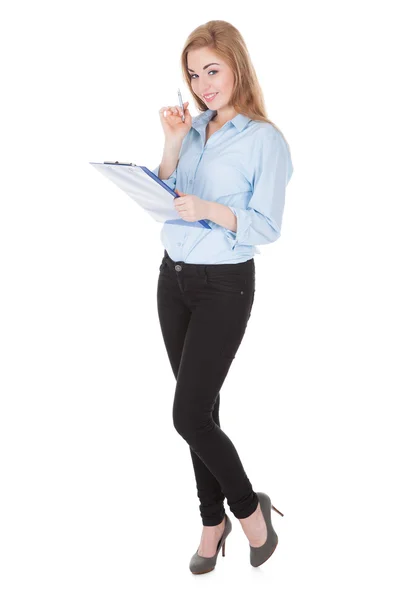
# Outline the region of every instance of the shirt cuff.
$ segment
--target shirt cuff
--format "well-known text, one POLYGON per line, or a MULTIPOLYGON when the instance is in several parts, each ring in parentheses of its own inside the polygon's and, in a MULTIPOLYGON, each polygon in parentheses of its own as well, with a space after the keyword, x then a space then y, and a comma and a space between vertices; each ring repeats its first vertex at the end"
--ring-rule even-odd
MULTIPOLYGON (((177 167, 175 169, 168 179, 162 179, 160 180, 167 184, 170 188, 174 190, 176 186, 177 171, 177 167)), ((154 174, 158 177, 159 177, 159 169, 161 165, 161 164, 151 171, 154 174)))
POLYGON ((247 235, 251 222, 251 217, 248 211, 244 209, 239 209, 228 206, 228 207, 233 213, 237 219, 237 230, 238 231, 234 232, 226 228, 224 230, 226 236, 231 245, 231 249, 234 250, 237 244, 245 244, 247 235))

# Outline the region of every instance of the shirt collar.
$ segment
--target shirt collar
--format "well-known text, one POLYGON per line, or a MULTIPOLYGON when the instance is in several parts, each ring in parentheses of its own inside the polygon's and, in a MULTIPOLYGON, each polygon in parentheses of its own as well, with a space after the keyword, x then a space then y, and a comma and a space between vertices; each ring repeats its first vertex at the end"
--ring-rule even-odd
MULTIPOLYGON (((216 110, 208 109, 196 117, 192 120, 192 127, 196 129, 199 133, 208 123, 217 112, 216 110)), ((237 131, 242 131, 251 119, 244 115, 239 113, 232 119, 227 123, 231 123, 239 130, 237 131)))

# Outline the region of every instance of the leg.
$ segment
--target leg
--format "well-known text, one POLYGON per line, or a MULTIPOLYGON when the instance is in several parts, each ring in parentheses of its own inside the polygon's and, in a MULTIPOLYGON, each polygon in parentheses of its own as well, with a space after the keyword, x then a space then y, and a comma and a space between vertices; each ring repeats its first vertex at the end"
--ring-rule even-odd
MULTIPOLYGON (((173 373, 177 380, 184 343, 191 316, 191 311, 185 304, 182 299, 178 285, 172 278, 159 275, 157 297, 158 313, 162 334, 173 373)), ((200 514, 205 525, 218 525, 225 516, 224 501, 225 497, 217 480, 193 449, 189 447, 195 475, 198 497, 200 501, 200 514)), ((219 415, 220 395, 218 392, 212 413, 214 421, 219 425, 219 415)))
MULTIPOLYGON (((190 452, 196 480, 197 490, 197 494, 200 501, 200 512, 202 519, 203 525, 216 525, 222 522, 225 513, 224 504, 225 496, 218 481, 194 450, 190 446, 190 452)), ((215 423, 220 426, 219 414, 220 394, 218 393, 212 413, 212 417, 215 423)))
MULTIPOLYGON (((258 503, 258 498, 251 485, 233 443, 213 419, 214 405, 245 331, 254 295, 251 278, 246 285, 242 276, 219 280, 220 271, 199 296, 196 302, 196 310, 192 313, 185 338, 177 380, 173 411, 174 424, 176 429, 217 480, 228 501, 231 510, 238 519, 246 518, 256 510, 258 503)), ((219 514, 214 520, 210 518, 203 519, 203 525, 215 525, 221 521, 219 514)))

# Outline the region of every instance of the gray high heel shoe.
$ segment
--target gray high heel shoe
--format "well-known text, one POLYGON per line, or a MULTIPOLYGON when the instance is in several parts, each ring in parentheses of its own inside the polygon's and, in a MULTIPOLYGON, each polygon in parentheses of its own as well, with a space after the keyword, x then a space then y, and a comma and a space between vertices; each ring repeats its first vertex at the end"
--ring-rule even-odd
POLYGON ((203 557, 199 555, 197 551, 192 557, 190 563, 189 568, 193 574, 203 574, 212 571, 215 567, 218 555, 222 546, 222 556, 225 556, 225 542, 227 537, 232 529, 232 524, 227 514, 225 512, 225 527, 222 535, 219 541, 217 546, 216 553, 211 557, 203 557))
POLYGON ((253 567, 257 567, 264 563, 273 553, 278 543, 278 537, 272 525, 271 518, 271 508, 283 517, 285 515, 273 506, 268 495, 262 492, 256 492, 259 499, 260 507, 266 523, 267 529, 267 541, 260 547, 252 547, 250 544, 250 562, 253 567))

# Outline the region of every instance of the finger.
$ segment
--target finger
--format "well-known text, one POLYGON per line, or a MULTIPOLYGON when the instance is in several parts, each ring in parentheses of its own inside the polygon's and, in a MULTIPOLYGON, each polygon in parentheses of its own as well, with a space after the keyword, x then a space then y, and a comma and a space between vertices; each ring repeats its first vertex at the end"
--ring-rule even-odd
POLYGON ((165 113, 165 112, 173 114, 174 113, 176 113, 176 108, 178 107, 169 106, 165 106, 160 109, 159 113, 165 113))
POLYGON ((177 115, 179 115, 178 114, 182 116, 185 111, 186 111, 188 102, 187 102, 183 104, 183 111, 181 106, 178 106, 174 107, 174 114, 177 115))
POLYGON ((183 115, 182 110, 179 106, 179 110, 177 107, 164 107, 164 109, 161 109, 160 113, 162 113, 166 118, 170 116, 174 116, 175 117, 183 115))
POLYGON ((165 117, 168 117, 170 114, 170 107, 166 106, 160 109, 159 113, 165 117))

